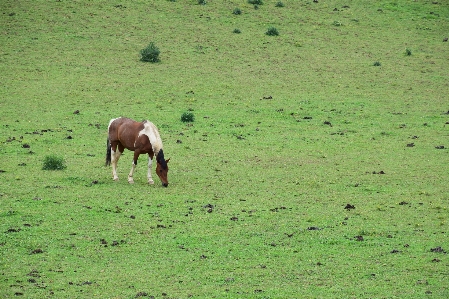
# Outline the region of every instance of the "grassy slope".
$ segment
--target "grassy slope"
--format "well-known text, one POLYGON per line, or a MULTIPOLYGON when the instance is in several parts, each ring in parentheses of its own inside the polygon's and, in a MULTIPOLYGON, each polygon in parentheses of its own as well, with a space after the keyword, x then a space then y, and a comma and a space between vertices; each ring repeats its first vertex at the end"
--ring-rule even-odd
POLYGON ((447 255, 429 251, 439 245, 447 251, 447 149, 434 149, 447 143, 447 45, 442 41, 448 31, 449 6, 443 3, 392 1, 284 1, 285 8, 274 8, 275 1, 266 1, 257 11, 245 1, 210 1, 206 6, 179 0, 124 3, 96 2, 2 2, 1 7, 1 138, 0 241, 0 296, 8 298, 21 293, 28 298, 67 297, 131 298, 141 291, 157 297, 245 297, 263 298, 298 297, 447 297, 447 255), (112 183, 110 170, 102 167, 107 122, 118 115, 151 120, 159 126, 167 155, 171 157, 170 188, 144 186, 143 156, 132 187, 125 182, 131 156, 126 153, 120 165, 121 182, 112 183), (61 172, 41 171, 41 162, 47 153, 58 153, 66 158, 68 169, 61 172), (138 52, 152 40, 161 48, 160 64, 140 63, 138 52), (180 114, 192 108, 197 120, 191 128, 179 121, 180 114), (263 34, 270 25, 279 29, 280 37, 270 37, 263 34), (239 17, 231 13, 236 6, 243 10, 239 17), (348 212, 344 208, 348 202, 357 208, 348 212), (405 56, 405 48, 411 49, 413 55, 405 56), (40 248, 44 253, 29 254, 40 248), (215 207, 208 214, 208 203, 215 207), (353 239, 361 234, 365 241, 353 239), (242 34, 231 33, 237 27, 242 34))

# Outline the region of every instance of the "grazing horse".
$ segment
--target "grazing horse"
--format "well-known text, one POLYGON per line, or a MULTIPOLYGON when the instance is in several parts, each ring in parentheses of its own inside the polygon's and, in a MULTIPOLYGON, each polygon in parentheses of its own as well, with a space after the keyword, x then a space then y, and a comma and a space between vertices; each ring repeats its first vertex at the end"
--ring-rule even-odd
POLYGON ((162 141, 155 125, 149 121, 137 122, 131 119, 120 117, 110 121, 108 128, 107 150, 106 159, 106 166, 112 165, 113 180, 118 181, 117 170, 117 163, 125 148, 134 152, 134 157, 131 170, 128 176, 128 183, 134 183, 133 174, 137 165, 138 158, 140 154, 149 154, 148 165, 148 172, 147 176, 149 184, 154 184, 151 173, 152 163, 153 157, 156 156, 157 167, 156 172, 160 179, 164 188, 168 186, 167 174, 168 172, 168 163, 170 159, 165 160, 162 145, 162 141))

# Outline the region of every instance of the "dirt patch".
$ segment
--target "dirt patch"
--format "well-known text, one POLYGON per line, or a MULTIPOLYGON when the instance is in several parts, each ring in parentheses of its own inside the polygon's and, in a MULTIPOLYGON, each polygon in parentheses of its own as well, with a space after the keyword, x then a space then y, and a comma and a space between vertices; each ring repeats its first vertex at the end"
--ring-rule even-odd
POLYGON ((445 249, 444 251, 440 246, 433 248, 430 250, 431 252, 440 253, 446 253, 445 249))
POLYGON ((32 250, 30 254, 40 254, 44 252, 41 248, 36 248, 38 249, 34 249, 33 252, 32 250))
POLYGON ((348 210, 355 209, 355 206, 351 204, 348 203, 345 207, 344 209, 348 210))

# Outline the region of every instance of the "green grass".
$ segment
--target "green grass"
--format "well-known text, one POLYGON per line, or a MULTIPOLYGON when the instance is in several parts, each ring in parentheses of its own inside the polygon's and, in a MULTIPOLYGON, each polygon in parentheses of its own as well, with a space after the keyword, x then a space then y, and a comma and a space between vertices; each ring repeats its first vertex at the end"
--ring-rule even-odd
POLYGON ((1 2, 0 105, 0 298, 133 298, 142 294, 162 298, 448 298, 447 280, 448 256, 434 249, 440 247, 448 253, 448 104, 447 43, 441 42, 449 30, 449 5, 440 0, 438 5, 423 1, 284 1, 282 10, 274 5, 279 1, 264 1, 256 11, 249 1, 211 2, 200 6, 195 0, 112 3, 108 1, 79 2, 7 1, 1 2), (111 169, 104 166, 108 120, 120 116, 151 120, 158 126, 170 167, 168 188, 146 185, 146 158, 142 156, 131 186, 125 179, 131 167, 132 153, 126 150, 118 165, 119 182, 112 181, 111 169), (151 40, 160 48, 159 63, 141 63, 139 53, 151 40), (67 168, 63 171, 42 171, 43 158, 53 155, 64 158, 67 168), (181 122, 180 117, 186 111, 195 111, 195 122, 181 122), (271 25, 282 33, 275 38, 264 34, 271 25), (230 12, 238 6, 243 13, 238 16, 230 12), (404 49, 413 49, 413 55, 404 55, 404 49), (372 66, 378 60, 382 67, 372 66))

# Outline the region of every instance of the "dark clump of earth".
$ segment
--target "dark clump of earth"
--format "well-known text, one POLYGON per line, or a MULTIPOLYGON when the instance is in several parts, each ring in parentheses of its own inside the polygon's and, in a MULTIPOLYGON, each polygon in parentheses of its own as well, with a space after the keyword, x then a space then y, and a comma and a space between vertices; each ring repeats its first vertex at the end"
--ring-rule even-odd
POLYGON ((439 246, 434 248, 433 247, 430 251, 432 252, 441 253, 446 253, 446 251, 445 251, 439 246))
POLYGON ((351 204, 348 203, 345 207, 344 209, 348 210, 355 209, 355 206, 351 204))
POLYGON ((39 248, 38 248, 34 250, 29 254, 39 254, 43 253, 43 250, 39 248))
POLYGON ((353 237, 357 240, 355 241, 364 241, 364 240, 363 236, 360 235, 358 236, 353 237))
POLYGON ((313 227, 308 227, 307 230, 320 230, 320 228, 316 227, 311 226, 313 227))
POLYGON ((212 213, 214 208, 214 205, 210 204, 208 204, 202 207, 208 210, 207 211, 208 213, 212 213))
POLYGON ((144 297, 150 297, 148 298, 153 299, 156 297, 152 296, 149 296, 148 293, 144 292, 138 292, 135 297, 135 298, 144 297))

